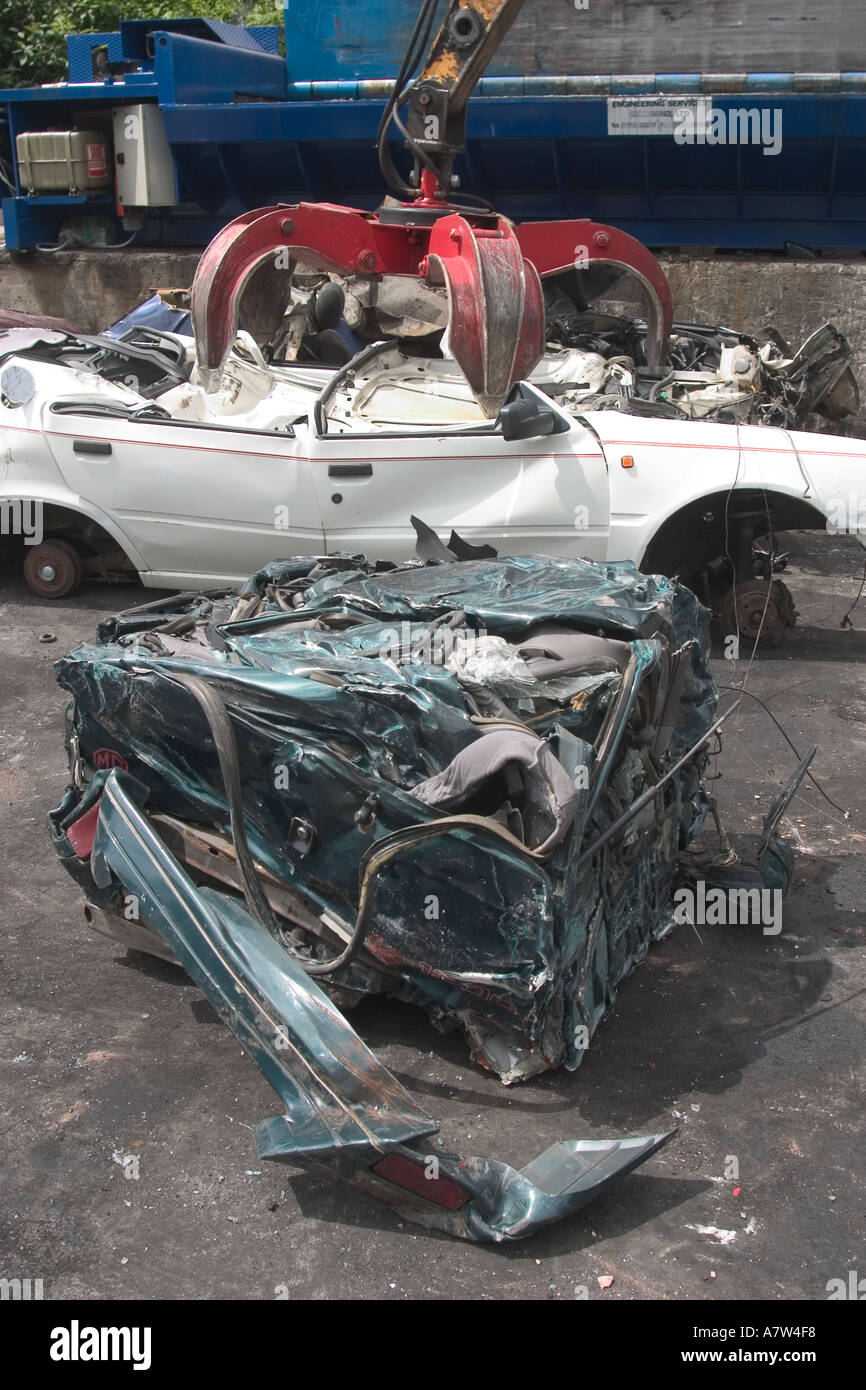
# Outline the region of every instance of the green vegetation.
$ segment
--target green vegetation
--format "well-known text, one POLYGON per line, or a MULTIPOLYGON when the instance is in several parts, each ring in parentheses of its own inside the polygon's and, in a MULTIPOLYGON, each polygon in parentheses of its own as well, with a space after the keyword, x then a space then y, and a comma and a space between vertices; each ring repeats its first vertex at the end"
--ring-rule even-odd
POLYGON ((95 0, 57 4, 57 0, 5 0, 0 31, 0 87, 28 86, 61 80, 67 76, 65 39, 68 34, 117 30, 120 19, 167 18, 198 16, 249 25, 282 25, 282 12, 272 0, 188 0, 184 3, 168 0, 95 0))

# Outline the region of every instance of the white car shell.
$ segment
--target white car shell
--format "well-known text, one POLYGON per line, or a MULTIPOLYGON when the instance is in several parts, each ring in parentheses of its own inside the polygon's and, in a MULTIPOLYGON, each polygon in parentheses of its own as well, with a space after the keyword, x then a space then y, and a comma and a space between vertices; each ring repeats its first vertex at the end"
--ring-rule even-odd
POLYGON ((46 508, 46 533, 74 532, 76 518, 93 523, 119 548, 147 587, 203 588, 236 582, 278 555, 361 550, 372 558, 401 561, 414 551, 413 513, 447 538, 452 528, 472 544, 490 543, 502 554, 544 553, 598 560, 632 560, 640 567, 685 573, 700 549, 719 543, 701 539, 700 530, 727 525, 739 506, 772 511, 774 529, 830 525, 853 531, 866 546, 866 527, 857 501, 866 483, 866 441, 766 427, 647 417, 613 409, 571 413, 531 382, 522 385, 524 395, 555 416, 555 432, 508 441, 494 421, 477 422, 452 365, 417 360, 402 366, 401 391, 411 370, 418 399, 430 403, 404 422, 377 418, 370 409, 371 381, 351 382, 356 395, 349 405, 338 394, 317 426, 313 402, 333 372, 315 368, 275 371, 261 363, 235 360, 218 399, 187 383, 158 398, 171 417, 153 418, 152 404, 130 387, 69 366, 7 357, 2 372, 17 363, 33 378, 33 395, 16 405, 0 391, 0 505, 33 502, 46 508), (454 401, 454 423, 425 421, 450 395, 454 401))

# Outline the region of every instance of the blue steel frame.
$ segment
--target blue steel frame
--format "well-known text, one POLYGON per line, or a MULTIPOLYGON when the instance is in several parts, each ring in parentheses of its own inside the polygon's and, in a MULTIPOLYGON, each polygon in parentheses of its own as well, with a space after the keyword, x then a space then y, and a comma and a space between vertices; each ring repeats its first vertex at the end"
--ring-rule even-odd
MULTIPOLYGON (((584 217, 613 223, 651 246, 713 246, 725 249, 781 249, 788 240, 827 250, 866 249, 866 73, 810 75, 755 73, 729 79, 677 73, 648 77, 486 78, 470 104, 465 157, 456 165, 467 190, 491 198, 501 212, 517 220, 584 217), (749 106, 782 112, 783 146, 778 156, 765 156, 760 146, 678 146, 672 138, 607 136, 608 95, 707 92, 721 109, 749 106), (738 91, 719 91, 735 81, 738 91)), ((181 207, 151 212, 138 243, 202 245, 228 220, 243 210, 280 201, 325 200, 372 209, 384 192, 375 152, 376 131, 388 83, 383 80, 289 81, 295 64, 268 52, 271 31, 253 30, 240 48, 230 26, 211 25, 208 39, 187 20, 155 32, 145 21, 122 25, 120 49, 109 34, 70 38, 71 71, 86 71, 86 43, 108 43, 110 57, 137 55, 142 70, 107 80, 0 92, 0 120, 6 121, 13 146, 20 131, 59 128, 91 118, 106 120, 113 105, 153 100, 162 112, 183 194, 181 207)), ((7 244, 13 251, 56 239, 61 224, 87 210, 114 217, 112 197, 28 196, 18 187, 18 196, 3 199, 7 244)))

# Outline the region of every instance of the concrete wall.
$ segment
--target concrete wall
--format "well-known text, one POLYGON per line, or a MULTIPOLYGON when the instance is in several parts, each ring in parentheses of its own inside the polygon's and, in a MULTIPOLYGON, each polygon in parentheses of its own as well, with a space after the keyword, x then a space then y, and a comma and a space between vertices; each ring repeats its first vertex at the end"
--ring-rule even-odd
MULTIPOLYGON (((758 335, 765 326, 775 326, 794 346, 827 319, 835 323, 847 336, 855 352, 855 370, 866 405, 866 257, 799 262, 758 257, 693 256, 684 254, 659 257, 671 283, 676 318, 720 324, 758 335)), ((104 328, 158 288, 189 287, 199 255, 186 251, 83 251, 15 257, 0 251, 0 307, 56 315, 70 319, 88 333, 104 328)), ((866 436, 866 409, 847 432, 866 436)))
POLYGON ((199 256, 197 251, 94 251, 12 254, 0 251, 0 308, 62 317, 71 320, 85 333, 101 331, 158 288, 185 288, 191 284, 199 256))

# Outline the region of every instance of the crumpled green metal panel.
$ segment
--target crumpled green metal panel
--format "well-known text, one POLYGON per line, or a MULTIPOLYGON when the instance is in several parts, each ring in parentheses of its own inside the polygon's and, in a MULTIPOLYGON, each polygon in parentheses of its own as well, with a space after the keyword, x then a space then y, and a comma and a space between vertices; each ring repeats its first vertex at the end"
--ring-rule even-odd
POLYGON ((638 574, 632 566, 527 558, 377 570, 357 560, 272 564, 242 591, 264 597, 253 616, 225 623, 213 609, 164 655, 143 645, 168 623, 176 632, 195 616, 196 599, 102 624, 100 645, 82 647, 58 664, 58 679, 74 695, 76 737, 85 758, 118 756, 146 787, 160 812, 229 830, 226 797, 206 720, 176 677, 184 671, 217 686, 235 727, 249 840, 256 859, 302 894, 314 910, 349 925, 355 918, 361 862, 371 840, 438 816, 412 792, 483 735, 465 690, 433 651, 417 653, 418 635, 448 615, 461 614, 452 636, 486 634, 514 638, 549 619, 626 638, 634 666, 629 680, 612 675, 534 724, 579 787, 580 810, 553 854, 535 859, 525 847, 478 831, 452 834, 404 850, 396 866, 379 876, 364 962, 350 964, 333 982, 351 990, 388 992, 421 1003, 437 1022, 462 1024, 476 1056, 509 1080, 552 1065, 577 1066, 620 981, 670 923, 669 901, 678 850, 702 824, 704 806, 697 763, 687 766, 670 782, 663 814, 650 815, 640 836, 601 853, 576 880, 569 866, 654 777, 707 731, 715 711, 715 691, 706 666, 706 614, 691 593, 670 580, 638 574), (671 653, 685 647, 687 668, 665 756, 650 768, 646 749, 625 746, 646 733, 667 678, 671 653), (303 856, 290 847, 292 823, 308 822, 314 843, 303 856), (376 809, 369 827, 358 824, 371 797, 376 809), (290 594, 290 613, 265 594, 290 594), (605 730, 607 752, 599 762, 596 745, 605 730), (407 659, 394 659, 394 643, 406 645, 407 659))
MULTIPOLYGON (((491 1160, 436 1156, 442 1185, 429 1186, 424 1141, 434 1125, 364 1047, 335 1005, 380 992, 418 1003, 442 1027, 462 1026, 474 1057, 510 1082, 551 1066, 578 1066, 623 977, 672 924, 672 893, 682 851, 703 826, 707 803, 700 779, 717 700, 708 665, 707 614, 687 588, 632 568, 539 557, 383 568, 358 557, 297 558, 268 565, 238 593, 164 599, 101 624, 97 639, 57 663, 58 681, 70 692, 69 741, 74 783, 51 819, 58 853, 95 905, 110 914, 127 892, 141 897, 143 923, 167 943, 255 1057, 286 1105, 285 1115, 260 1126, 256 1138, 263 1156, 328 1169, 420 1221, 474 1239, 512 1239, 567 1213, 654 1151, 667 1138, 567 1142, 518 1173, 491 1160), (534 684, 532 696, 519 697, 493 661, 488 685, 451 663, 447 640, 482 643, 483 659, 509 654, 544 623, 615 638, 617 661, 570 686, 534 684), (576 790, 557 807, 568 820, 550 835, 550 810, 526 766, 444 811, 415 795, 475 748, 488 728, 518 728, 538 739, 576 790), (211 692, 230 727, 238 789, 234 804, 213 718, 193 695, 197 684, 211 692), (220 847, 204 867, 183 856, 206 829, 220 847), (262 915, 242 871, 244 844, 267 895, 262 915), (309 974, 327 972, 321 990, 309 974)), ((778 865, 777 837, 768 839, 765 858, 778 865)))
POLYGON ((470 1240, 514 1241, 573 1213, 654 1154, 673 1132, 624 1139, 564 1141, 549 1148, 520 1172, 499 1161, 430 1151, 427 1141, 439 1128, 368 1049, 326 995, 277 941, 230 896, 196 887, 166 847, 144 814, 146 790, 127 774, 115 770, 100 776, 98 818, 90 864, 97 889, 119 882, 142 903, 142 911, 247 1050, 283 1101, 284 1113, 257 1124, 254 1135, 260 1157, 327 1174, 356 1187, 419 1224, 470 1240))

